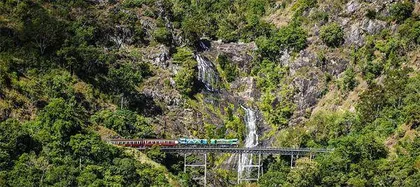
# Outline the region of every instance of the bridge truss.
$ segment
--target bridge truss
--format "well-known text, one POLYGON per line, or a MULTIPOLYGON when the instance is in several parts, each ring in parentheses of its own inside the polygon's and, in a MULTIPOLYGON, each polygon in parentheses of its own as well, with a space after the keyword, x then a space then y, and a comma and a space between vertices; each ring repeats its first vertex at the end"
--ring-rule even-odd
MULTIPOLYGON (((160 150, 167 153, 184 154, 184 172, 187 173, 187 168, 203 168, 204 172, 203 177, 197 177, 193 179, 204 181, 203 182, 204 186, 206 186, 207 180, 207 153, 230 153, 239 155, 238 163, 238 167, 251 168, 257 168, 257 173, 256 177, 249 175, 244 175, 238 172, 238 178, 237 180, 238 184, 244 181, 258 181, 260 176, 263 174, 263 166, 261 161, 264 155, 283 155, 290 156, 290 163, 291 168, 293 168, 297 159, 303 156, 307 156, 311 159, 313 159, 315 155, 322 153, 327 153, 333 151, 332 149, 324 149, 302 148, 274 148, 260 147, 248 148, 226 147, 161 147, 160 150), (187 154, 203 155, 204 159, 204 163, 200 164, 192 163, 187 162, 187 154), (244 163, 240 163, 242 159, 241 158, 245 154, 254 154, 257 158, 255 162, 251 157, 251 164, 244 163)), ((141 147, 137 150, 143 151, 149 149, 145 147, 141 147)))

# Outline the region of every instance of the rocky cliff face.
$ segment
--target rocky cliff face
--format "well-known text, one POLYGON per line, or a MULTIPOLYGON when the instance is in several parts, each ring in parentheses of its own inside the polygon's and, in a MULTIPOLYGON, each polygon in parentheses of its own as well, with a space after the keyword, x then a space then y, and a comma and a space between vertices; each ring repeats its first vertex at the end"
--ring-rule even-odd
MULTIPOLYGON (((142 60, 148 62, 156 68, 155 75, 141 86, 141 92, 160 102, 164 109, 164 114, 155 117, 154 121, 159 130, 163 132, 172 131, 171 136, 186 135, 198 137, 205 132, 204 124, 214 124, 220 129, 226 122, 226 108, 232 105, 236 114, 242 116, 240 105, 256 106, 257 103, 262 101, 260 89, 252 72, 256 62, 258 48, 255 43, 244 43, 240 42, 226 43, 219 41, 208 41, 205 45, 196 47, 195 58, 198 62, 198 68, 197 72, 198 77, 205 86, 197 96, 191 100, 184 97, 176 90, 175 76, 181 68, 179 64, 173 62, 171 47, 161 45, 145 48, 140 51, 142 60), (239 68, 239 75, 230 83, 224 82, 218 78, 221 71, 217 59, 222 53, 239 68)), ((385 29, 395 32, 397 28, 397 24, 382 20, 381 16, 389 16, 389 7, 394 1, 390 0, 374 1, 350 0, 343 4, 332 4, 319 2, 317 6, 306 10, 303 14, 308 19, 322 12, 328 13, 328 20, 315 22, 304 26, 309 35, 307 48, 296 53, 284 49, 278 59, 281 65, 287 68, 287 77, 284 82, 293 92, 292 101, 295 107, 292 116, 288 122, 289 126, 303 124, 311 115, 313 109, 317 107, 318 102, 327 96, 326 92, 336 92, 330 89, 340 89, 336 86, 330 87, 328 82, 341 80, 343 73, 352 63, 354 50, 364 45, 368 36, 380 33, 385 29), (344 36, 343 48, 328 48, 320 39, 320 28, 328 22, 336 22, 343 28, 344 36), (376 17, 365 16, 367 11, 375 11, 376 17)), ((182 45, 182 40, 177 29, 164 20, 165 26, 170 30, 174 40, 173 44, 182 45)), ((147 19, 141 19, 142 24, 151 29, 156 28, 156 23, 147 19)), ((258 125, 260 129, 270 129, 260 113, 258 125)), ((280 27, 285 24, 275 24, 280 20, 271 18, 276 17, 277 11, 268 17, 271 22, 280 27)), ((130 39, 118 39, 118 41, 128 41, 123 43, 129 43, 130 39)), ((283 13, 281 17, 288 18, 287 14, 283 13)), ((286 7, 285 11, 292 11, 290 7, 286 7)), ((165 15, 164 9, 159 13, 165 15)), ((350 104, 349 108, 355 108, 350 104)))

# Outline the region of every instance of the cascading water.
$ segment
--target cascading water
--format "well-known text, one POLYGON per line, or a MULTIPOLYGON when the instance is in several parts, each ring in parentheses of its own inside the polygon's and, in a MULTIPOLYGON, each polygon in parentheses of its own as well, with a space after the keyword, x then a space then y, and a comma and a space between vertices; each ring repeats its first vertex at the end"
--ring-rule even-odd
POLYGON ((195 55, 196 60, 198 63, 198 78, 204 85, 208 91, 215 91, 217 90, 217 86, 219 83, 219 77, 215 69, 216 69, 212 63, 212 62, 198 54, 195 55))
MULTIPOLYGON (((245 110, 246 114, 245 117, 245 121, 248 133, 245 139, 244 145, 246 148, 250 148, 255 147, 258 145, 258 137, 256 124, 256 120, 255 111, 252 111, 254 110, 243 107, 241 107, 245 110)), ((250 168, 246 168, 243 166, 248 165, 252 165, 252 154, 243 154, 241 158, 241 160, 239 160, 238 172, 240 175, 247 176, 250 174, 250 168)))

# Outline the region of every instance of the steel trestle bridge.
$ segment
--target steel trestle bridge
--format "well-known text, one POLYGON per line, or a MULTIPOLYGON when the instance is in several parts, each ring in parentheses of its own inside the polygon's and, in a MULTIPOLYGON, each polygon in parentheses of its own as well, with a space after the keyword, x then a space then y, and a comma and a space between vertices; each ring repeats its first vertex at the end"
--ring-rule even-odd
POLYGON ((258 181, 263 172, 263 161, 265 155, 283 155, 289 157, 290 155, 290 167, 293 168, 298 158, 303 157, 309 158, 309 161, 319 154, 326 154, 333 151, 333 149, 319 148, 301 148, 279 147, 281 148, 259 146, 250 148, 242 147, 237 147, 238 145, 237 141, 232 141, 229 139, 211 139, 209 143, 203 139, 192 139, 195 141, 187 141, 183 139, 176 140, 156 139, 112 139, 107 141, 112 144, 117 145, 136 148, 140 151, 148 151, 154 146, 158 146, 161 152, 183 155, 184 157, 184 172, 199 175, 192 178, 201 182, 205 187, 207 184, 207 168, 208 170, 207 158, 209 154, 232 154, 230 158, 238 160, 238 176, 237 180, 238 184, 245 181, 258 181), (194 156, 192 159, 188 156, 194 156), (246 161, 242 160, 247 157, 246 161), (200 155, 203 156, 200 160, 200 155))
MULTIPOLYGON (((235 154, 239 156, 238 163, 239 168, 242 155, 251 154, 256 156, 255 160, 250 162, 254 162, 256 163, 246 164, 242 163, 242 167, 247 168, 253 168, 257 170, 256 176, 245 175, 239 172, 237 180, 238 184, 244 181, 258 181, 260 177, 263 173, 262 160, 265 155, 283 155, 290 156, 290 167, 293 168, 297 159, 300 157, 308 157, 311 161, 317 154, 328 153, 333 151, 333 149, 317 148, 284 148, 262 147, 245 148, 235 147, 222 147, 206 146, 194 147, 177 146, 173 147, 160 147, 160 151, 167 153, 184 154, 184 172, 187 173, 187 168, 194 168, 198 169, 201 168, 204 172, 202 177, 197 177, 193 179, 204 181, 202 182, 205 187, 207 184, 207 155, 210 153, 228 153, 235 154), (187 159, 187 155, 203 155, 202 161, 198 163, 188 163, 187 159)), ((141 151, 146 151, 150 149, 146 147, 138 147, 137 149, 141 151)))
MULTIPOLYGON (((230 153, 253 154, 262 154, 285 155, 301 155, 301 156, 319 153, 325 153, 333 151, 332 149, 305 148, 283 148, 261 147, 246 148, 230 147, 160 147, 161 152, 174 153, 197 153, 201 154, 206 153, 230 153)), ((145 147, 136 148, 141 151, 150 149, 145 147)))

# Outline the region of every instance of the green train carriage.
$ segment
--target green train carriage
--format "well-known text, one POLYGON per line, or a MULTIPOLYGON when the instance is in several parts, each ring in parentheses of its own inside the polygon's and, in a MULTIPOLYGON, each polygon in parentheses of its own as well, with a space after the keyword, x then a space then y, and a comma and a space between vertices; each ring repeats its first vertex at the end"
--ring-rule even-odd
POLYGON ((237 139, 210 139, 209 144, 212 145, 230 146, 238 146, 239 142, 239 140, 237 139))

